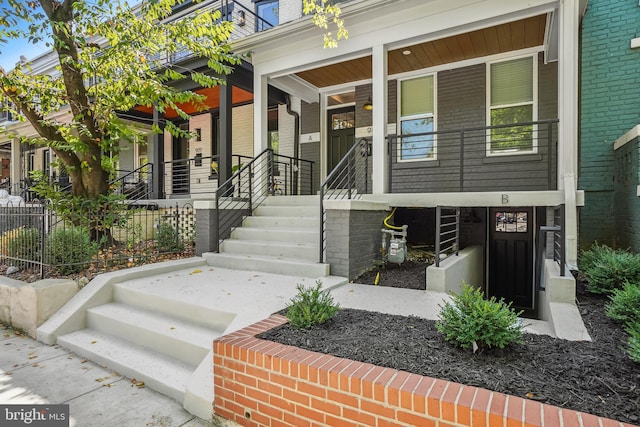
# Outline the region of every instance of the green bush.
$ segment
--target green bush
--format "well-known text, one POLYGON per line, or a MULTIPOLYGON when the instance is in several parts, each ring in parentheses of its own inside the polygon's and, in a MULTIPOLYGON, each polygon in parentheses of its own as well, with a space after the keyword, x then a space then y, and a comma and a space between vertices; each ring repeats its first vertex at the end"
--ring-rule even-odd
POLYGON ((474 288, 465 283, 461 294, 453 294, 452 301, 442 306, 436 326, 437 330, 445 335, 445 340, 453 345, 467 349, 471 349, 475 352, 479 349, 496 347, 502 348, 511 343, 523 343, 523 325, 518 317, 523 312, 516 312, 511 307, 511 303, 507 304, 501 298, 498 302, 495 297, 485 299, 482 290, 474 288))
POLYGON ((626 283, 623 289, 614 289, 610 297, 610 302, 606 305, 605 309, 607 316, 624 324, 640 322, 640 285, 633 283, 626 283))
POLYGON ((177 229, 167 222, 160 222, 157 226, 155 232, 155 237, 158 251, 162 253, 168 253, 183 252, 185 247, 183 239, 181 238, 177 229))
MULTIPOLYGON (((41 261, 41 230, 34 228, 19 228, 6 233, 3 237, 6 241, 6 252, 9 257, 18 258, 27 261, 41 261)), ((26 264, 18 261, 20 267, 26 264)))
POLYGON ((640 256, 624 250, 615 250, 605 246, 601 246, 596 244, 589 250, 582 253, 580 259, 580 267, 582 272, 588 279, 587 287, 590 292, 602 294, 612 292, 616 289, 620 289, 628 282, 635 283, 640 282, 640 256))
POLYGON ((89 233, 87 229, 79 227, 58 229, 46 237, 45 244, 47 261, 50 265, 55 266, 60 273, 64 275, 76 273, 87 268, 90 262, 98 250, 98 242, 92 242, 89 233))
POLYGON ((287 316, 292 326, 299 329, 319 325, 333 318, 339 309, 339 304, 335 303, 332 297, 328 291, 321 291, 322 284, 319 280, 314 287, 305 288, 301 283, 297 285, 298 294, 291 299, 291 303, 287 308, 287 316))
POLYGON ((633 361, 640 363, 640 322, 636 322, 631 324, 627 327, 627 331, 629 334, 628 343, 628 347, 627 352, 633 361))

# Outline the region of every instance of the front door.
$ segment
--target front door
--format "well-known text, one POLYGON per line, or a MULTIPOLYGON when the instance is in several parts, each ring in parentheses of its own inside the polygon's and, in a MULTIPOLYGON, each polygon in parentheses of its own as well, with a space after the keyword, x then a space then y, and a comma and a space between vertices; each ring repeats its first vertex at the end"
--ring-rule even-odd
POLYGON ((489 218, 489 263, 488 294, 497 298, 504 298, 506 302, 513 302, 513 307, 519 309, 534 310, 534 297, 533 268, 534 262, 533 233, 534 221, 532 208, 491 208, 489 218))
POLYGON ((352 105, 351 107, 333 109, 328 111, 328 135, 327 168, 327 175, 335 168, 348 151, 353 145, 355 141, 355 109, 352 105))

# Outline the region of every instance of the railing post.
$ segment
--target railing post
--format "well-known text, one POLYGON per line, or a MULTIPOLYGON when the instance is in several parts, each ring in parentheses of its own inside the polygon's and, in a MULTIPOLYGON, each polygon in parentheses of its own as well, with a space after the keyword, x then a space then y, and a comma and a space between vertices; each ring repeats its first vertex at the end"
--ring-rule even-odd
MULTIPOLYGON (((251 163, 250 162, 248 170, 249 180, 249 199, 248 197, 249 203, 249 212, 253 211, 252 205, 253 191, 253 164, 251 163)), ((239 187, 239 192, 241 191, 239 187)))
POLYGON ((548 178, 548 190, 552 190, 554 186, 555 179, 552 173, 553 169, 552 149, 552 145, 553 137, 552 139, 553 129, 553 122, 548 122, 547 125, 547 141, 548 159, 547 164, 548 172, 547 170, 548 178))
POLYGON ((321 184, 319 191, 320 201, 319 199, 320 213, 320 228, 319 251, 319 263, 324 263, 324 234, 325 220, 324 216, 323 195, 323 187, 321 184))
POLYGON ((455 238, 456 248, 456 256, 460 255, 459 254, 459 249, 460 243, 459 245, 460 237, 460 209, 459 206, 456 210, 456 234, 455 238))
POLYGON ((309 188, 309 194, 312 195, 314 186, 313 185, 313 163, 311 163, 310 165, 310 169, 309 188))
MULTIPOLYGON (((368 170, 369 160, 369 153, 368 140, 364 139, 364 151, 365 155, 363 156, 364 158, 365 180, 364 178, 365 192, 363 193, 368 194, 368 186, 369 174, 368 170)), ((390 168, 390 163, 389 166, 390 168)))
POLYGON ((561 247, 560 254, 560 272, 562 277, 566 276, 565 275, 566 254, 565 235, 565 206, 563 203, 560 207, 560 249, 561 247))
POLYGON ((441 207, 437 205, 436 210, 436 222, 435 245, 435 263, 436 267, 439 267, 440 261, 440 241, 441 219, 441 207))
POLYGON ((45 251, 46 229, 46 203, 41 204, 41 230, 40 253, 40 278, 43 279, 45 278, 45 268, 46 256, 45 251))
POLYGON ((352 174, 353 162, 348 161, 347 164, 347 187, 348 199, 350 200, 352 197, 352 174))
POLYGON ((464 145, 465 139, 464 134, 464 130, 461 130, 460 133, 460 165, 459 182, 460 192, 464 192, 464 145))
POLYGON ((220 211, 219 209, 220 205, 219 201, 220 195, 220 191, 225 191, 220 187, 216 193, 215 202, 215 210, 216 226, 214 232, 214 251, 219 254, 220 231, 220 211))

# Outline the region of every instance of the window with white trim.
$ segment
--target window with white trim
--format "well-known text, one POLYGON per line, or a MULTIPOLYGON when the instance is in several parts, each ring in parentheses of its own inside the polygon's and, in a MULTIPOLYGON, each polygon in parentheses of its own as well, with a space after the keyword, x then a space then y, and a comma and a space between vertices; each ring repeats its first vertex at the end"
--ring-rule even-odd
POLYGON ((537 119, 536 108, 535 69, 534 55, 512 60, 488 64, 489 101, 488 112, 488 125, 493 127, 488 133, 487 150, 488 155, 535 152, 538 147, 534 136, 535 130, 534 125, 511 126, 520 123, 531 123, 537 119))
POLYGON ((260 0, 255 2, 257 19, 256 20, 256 31, 260 32, 274 27, 279 24, 279 0, 260 0))
POLYGON ((399 130, 400 135, 398 147, 398 161, 410 161, 436 159, 436 141, 433 133, 435 129, 435 75, 429 75, 400 81, 399 89, 400 107, 399 130))

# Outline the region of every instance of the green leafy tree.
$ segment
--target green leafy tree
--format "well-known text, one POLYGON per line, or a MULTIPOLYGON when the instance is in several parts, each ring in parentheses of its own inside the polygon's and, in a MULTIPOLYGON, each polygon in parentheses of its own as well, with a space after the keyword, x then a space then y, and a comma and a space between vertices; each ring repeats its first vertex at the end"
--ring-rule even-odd
MULTIPOLYGON (((34 137, 22 137, 22 142, 36 146, 51 147, 71 178, 73 196, 94 200, 109 193, 108 183, 121 142, 144 143, 143 133, 119 118, 117 113, 139 106, 155 106, 161 112, 171 108, 184 118, 188 117, 179 105, 191 104, 205 108, 203 95, 178 89, 171 83, 189 77, 206 88, 220 84, 220 78, 207 73, 175 68, 164 68, 159 59, 186 49, 196 56, 207 58, 209 68, 219 76, 229 73, 238 60, 230 51, 227 41, 233 28, 231 23, 219 20, 219 12, 207 9, 178 20, 162 21, 171 14, 173 5, 182 1, 170 0, 145 1, 135 9, 120 0, 43 0, 35 1, 7 0, 0 12, 0 41, 6 43, 16 39, 27 38, 33 43, 48 40, 59 61, 55 74, 31 74, 29 64, 19 66, 11 71, 0 70, 0 100, 7 99, 12 103, 15 116, 30 123, 38 134, 34 137), (54 113, 68 112, 60 117, 54 113)), ((179 136, 181 130, 167 120, 166 129, 179 136)))
POLYGON ((341 17, 342 9, 332 0, 303 0, 303 12, 306 14, 312 14, 312 20, 315 25, 323 29, 328 30, 330 20, 335 25, 336 29, 335 34, 331 31, 324 32, 324 46, 331 48, 337 47, 339 40, 348 38, 348 31, 344 25, 344 21, 341 17))

